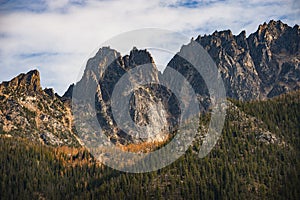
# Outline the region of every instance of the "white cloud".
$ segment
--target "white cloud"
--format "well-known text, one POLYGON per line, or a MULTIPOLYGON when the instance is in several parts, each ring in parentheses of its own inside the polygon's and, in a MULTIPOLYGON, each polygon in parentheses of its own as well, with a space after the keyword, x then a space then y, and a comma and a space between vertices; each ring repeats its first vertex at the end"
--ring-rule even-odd
POLYGON ((195 7, 189 8, 183 6, 186 1, 171 0, 167 1, 154 0, 150 1, 146 0, 93 0, 89 1, 79 0, 45 0, 47 9, 42 12, 23 10, 0 11, 0 81, 7 80, 20 73, 36 67, 41 71, 43 87, 52 86, 61 94, 67 89, 68 85, 76 80, 78 72, 93 51, 101 44, 113 36, 136 29, 153 27, 182 32, 189 37, 195 37, 199 34, 209 34, 216 30, 230 29, 236 34, 245 29, 247 33, 255 31, 260 23, 274 19, 281 19, 290 25, 299 24, 299 7, 294 6, 296 1, 292 0, 268 0, 263 2, 256 0, 244 1, 240 0, 208 1, 204 4, 199 3, 195 7))

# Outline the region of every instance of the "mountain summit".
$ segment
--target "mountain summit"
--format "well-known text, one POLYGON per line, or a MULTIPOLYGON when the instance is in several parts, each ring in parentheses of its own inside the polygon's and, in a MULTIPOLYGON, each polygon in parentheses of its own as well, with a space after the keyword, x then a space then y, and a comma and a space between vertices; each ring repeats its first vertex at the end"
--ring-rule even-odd
POLYGON ((36 70, 32 70, 25 74, 23 74, 23 73, 14 78, 10 81, 4 81, 0 86, 0 92, 4 93, 8 93, 11 91, 13 91, 15 93, 31 93, 40 92, 42 89, 40 83, 40 75, 38 71, 36 70))

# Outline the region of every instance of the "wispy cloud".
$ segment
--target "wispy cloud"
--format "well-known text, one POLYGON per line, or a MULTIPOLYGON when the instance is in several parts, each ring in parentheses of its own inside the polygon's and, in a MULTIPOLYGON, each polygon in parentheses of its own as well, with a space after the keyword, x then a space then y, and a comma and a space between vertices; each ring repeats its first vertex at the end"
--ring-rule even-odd
POLYGON ((33 0, 27 1, 19 0, 11 1, 1 1, 0 13, 0 81, 9 79, 21 72, 37 67, 41 71, 43 87, 53 87, 61 94, 65 91, 69 84, 75 81, 80 70, 84 63, 94 50, 106 40, 120 33, 136 29, 152 27, 167 29, 183 33, 190 37, 195 37, 200 34, 209 34, 216 30, 230 29, 236 34, 245 29, 248 33, 255 31, 259 24, 272 19, 283 19, 285 23, 292 25, 299 22, 299 7, 296 0, 268 0, 264 1, 254 0, 247 1, 239 0, 197 0, 193 1, 183 0, 154 0, 150 1, 146 0, 33 0))

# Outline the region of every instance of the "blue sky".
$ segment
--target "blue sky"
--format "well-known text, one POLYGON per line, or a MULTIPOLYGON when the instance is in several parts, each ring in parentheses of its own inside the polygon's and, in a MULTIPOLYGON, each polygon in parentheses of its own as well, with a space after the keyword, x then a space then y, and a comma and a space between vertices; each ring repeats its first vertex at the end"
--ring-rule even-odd
MULTIPOLYGON (((247 1, 241 0, 151 0, 34 0, 0 0, 0 81, 8 80, 20 73, 36 68, 41 72, 41 80, 43 87, 53 87, 59 94, 63 94, 70 83, 75 82, 81 69, 86 61, 101 44, 112 37, 128 31, 144 28, 161 28, 179 32, 184 34, 189 38, 205 34, 210 34, 216 30, 231 29, 234 35, 245 29, 248 34, 254 32, 261 23, 279 19, 291 26, 299 23, 300 7, 297 0, 251 0, 247 1)), ((159 62, 160 57, 153 57, 159 62)))

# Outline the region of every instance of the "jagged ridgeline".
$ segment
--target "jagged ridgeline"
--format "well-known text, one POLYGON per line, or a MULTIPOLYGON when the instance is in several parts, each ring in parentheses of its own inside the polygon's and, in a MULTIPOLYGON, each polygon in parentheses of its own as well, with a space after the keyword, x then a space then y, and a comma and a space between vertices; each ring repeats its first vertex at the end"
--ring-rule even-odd
MULTIPOLYGON (((103 46, 93 58, 89 59, 82 78, 76 85, 81 96, 94 97, 90 92, 96 91, 96 105, 98 121, 106 134, 113 142, 123 144, 144 142, 165 141, 176 128, 181 111, 176 97, 171 90, 160 85, 161 79, 169 71, 166 70, 162 73, 158 71, 150 54, 147 50, 139 50, 134 48, 129 55, 123 56, 115 50, 103 46), (138 138, 118 127, 113 115, 110 102, 114 88, 123 75, 134 68, 150 63, 149 79, 154 83, 143 86, 134 91, 129 104, 130 116, 135 123, 142 126, 149 125, 153 128, 147 130, 145 135, 152 136, 145 139, 138 138), (91 86, 95 87, 90 90, 85 89, 91 86)), ((200 36, 194 41, 184 46, 181 51, 197 42, 205 48, 216 63, 224 82, 227 96, 231 98, 246 101, 270 98, 291 91, 300 89, 299 48, 299 26, 290 27, 280 21, 271 21, 267 24, 260 25, 257 31, 247 37, 244 30, 237 36, 228 31, 215 32, 208 36, 200 36)), ((197 94, 201 111, 208 111, 210 104, 210 98, 208 90, 203 78, 191 64, 179 55, 175 55, 167 65, 182 74, 189 82, 197 94)), ((131 79, 131 84, 135 85, 146 77, 142 71, 137 71, 131 79)), ((120 92, 120 96, 125 95, 120 92)), ((125 110, 119 112, 127 112, 125 110)))
MULTIPOLYGON (((129 55, 123 56, 115 50, 103 46, 94 57, 88 60, 84 73, 80 81, 71 85, 62 98, 51 89, 42 89, 40 85, 40 79, 38 71, 34 70, 18 76, 10 81, 0 84, 0 98, 1 104, 0 117, 0 128, 1 132, 10 136, 24 137, 33 140, 38 140, 46 144, 57 146, 67 145, 72 146, 80 143, 75 132, 71 110, 70 106, 74 87, 78 88, 82 96, 88 98, 93 97, 98 121, 103 131, 112 142, 122 145, 135 144, 146 142, 164 142, 169 139, 176 130, 181 112, 177 97, 167 88, 159 84, 164 74, 158 71, 151 55, 147 50, 140 50, 133 48, 129 55), (136 137, 118 127, 112 113, 110 102, 111 95, 116 84, 123 75, 136 67, 147 63, 151 68, 147 76, 151 83, 140 87, 133 92, 128 105, 131 119, 137 124, 141 126, 149 125, 149 129, 143 134, 150 137, 142 138, 136 137), (87 90, 91 86, 95 87, 87 90)), ((300 39, 300 30, 298 25, 291 27, 279 21, 271 21, 267 24, 260 25, 257 31, 246 37, 244 30, 236 36, 229 31, 215 32, 211 35, 199 36, 196 40, 184 46, 189 46, 193 42, 198 42, 206 49, 215 62, 222 76, 228 97, 244 101, 265 99, 299 89, 300 85, 299 53, 300 39)), ((202 111, 208 110, 210 103, 210 99, 206 85, 200 74, 196 72, 192 65, 176 54, 167 65, 183 75, 190 83, 198 96, 202 111)), ((142 71, 138 71, 132 80, 132 84, 136 84, 145 77, 142 71)))
MULTIPOLYGON (((298 25, 291 27, 279 21, 271 21, 259 26, 258 30, 247 37, 244 31, 237 35, 233 35, 230 30, 220 32, 216 31, 211 35, 198 36, 195 41, 199 43, 206 49, 217 65, 223 79, 228 97, 240 100, 245 100, 264 99, 276 96, 291 91, 300 89, 300 71, 299 67, 300 53, 300 30, 298 25)), ((168 64, 185 75, 190 74, 194 75, 196 73, 191 73, 193 69, 187 64, 183 65, 184 61, 176 55, 168 64)), ((195 87, 199 89, 203 87, 203 83, 193 76, 190 76, 190 80, 195 87)))

